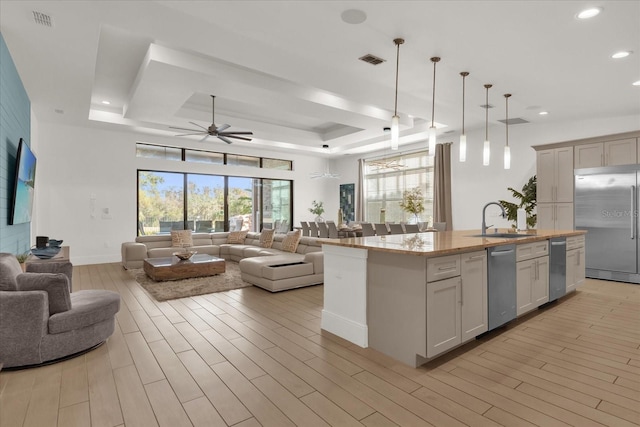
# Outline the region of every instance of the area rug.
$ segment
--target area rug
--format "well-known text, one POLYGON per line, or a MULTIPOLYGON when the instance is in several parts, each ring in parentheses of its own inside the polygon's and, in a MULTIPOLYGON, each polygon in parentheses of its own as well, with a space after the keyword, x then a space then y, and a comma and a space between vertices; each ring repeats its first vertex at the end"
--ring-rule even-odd
POLYGON ((212 293, 253 286, 246 282, 242 281, 241 274, 237 263, 226 262, 226 273, 211 276, 170 281, 155 281, 147 276, 143 269, 132 269, 128 270, 135 280, 158 301, 162 301, 212 293))

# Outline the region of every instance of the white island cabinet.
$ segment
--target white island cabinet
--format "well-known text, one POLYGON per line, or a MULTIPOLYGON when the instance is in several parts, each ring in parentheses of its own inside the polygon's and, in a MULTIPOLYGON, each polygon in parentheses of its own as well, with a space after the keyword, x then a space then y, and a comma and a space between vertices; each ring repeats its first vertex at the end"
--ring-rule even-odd
MULTIPOLYGON (((472 237, 480 232, 473 230, 337 239, 323 239, 324 265, 324 308, 322 312, 322 329, 363 347, 370 347, 410 366, 417 367, 440 355, 469 341, 488 330, 488 281, 486 248, 510 243, 523 244, 521 262, 531 261, 537 270, 529 273, 528 277, 535 279, 526 296, 537 306, 548 298, 548 272, 548 238, 564 236, 581 236, 584 231, 538 231, 516 239, 493 237, 472 237)), ((576 263, 577 270, 585 267, 576 263)))

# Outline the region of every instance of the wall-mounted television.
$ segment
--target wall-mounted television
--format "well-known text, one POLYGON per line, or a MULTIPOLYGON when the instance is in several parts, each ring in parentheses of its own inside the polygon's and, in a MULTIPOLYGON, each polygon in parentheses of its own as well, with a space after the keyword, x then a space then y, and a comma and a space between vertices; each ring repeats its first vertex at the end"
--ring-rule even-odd
POLYGON ((16 159, 16 169, 10 219, 9 224, 16 224, 27 223, 31 221, 34 196, 35 175, 36 167, 36 158, 26 142, 21 137, 19 144, 16 159))

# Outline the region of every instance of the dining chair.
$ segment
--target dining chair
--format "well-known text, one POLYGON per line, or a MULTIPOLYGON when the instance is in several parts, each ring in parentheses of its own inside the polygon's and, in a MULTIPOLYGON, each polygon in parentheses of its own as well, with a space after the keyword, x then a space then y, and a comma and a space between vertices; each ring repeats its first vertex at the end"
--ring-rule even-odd
POLYGON ((375 223, 374 228, 375 226, 375 231, 378 236, 386 235, 390 234, 386 224, 382 223, 375 223))
POLYGON ((363 222, 364 223, 360 223, 362 235, 362 237, 373 236, 375 235, 375 231, 373 226, 371 223, 367 223, 363 222))
POLYGON ((405 224, 404 226, 406 234, 407 233, 418 233, 420 232, 418 224, 405 224))
POLYGON ((316 222, 311 222, 310 220, 309 224, 310 232, 310 237, 318 237, 319 233, 318 227, 316 222))
POLYGON ((402 224, 396 223, 391 223, 390 225, 389 223, 389 228, 390 234, 404 234, 404 230, 402 224))
POLYGON ((433 224, 433 228, 438 231, 446 231, 446 227, 447 223, 445 222, 434 222, 433 224))
POLYGON ((326 223, 328 227, 329 237, 330 238, 334 239, 335 238, 345 238, 349 237, 348 232, 340 230, 339 231, 334 221, 327 221, 326 223))
POLYGON ((329 236, 329 232, 327 224, 325 222, 321 222, 316 225, 318 225, 319 235, 320 238, 328 238, 329 236))
POLYGON ((302 236, 310 236, 310 230, 308 222, 304 221, 301 221, 302 232, 302 236))

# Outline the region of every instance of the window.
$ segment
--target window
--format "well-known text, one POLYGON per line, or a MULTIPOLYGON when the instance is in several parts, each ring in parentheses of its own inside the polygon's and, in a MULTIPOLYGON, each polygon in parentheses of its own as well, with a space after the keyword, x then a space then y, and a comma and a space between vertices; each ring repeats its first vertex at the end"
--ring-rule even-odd
POLYGON ((138 143, 136 146, 136 156, 138 157, 155 158, 169 160, 173 160, 180 161, 182 158, 182 150, 178 148, 172 147, 167 147, 148 144, 142 144, 138 143))
POLYGON ((292 214, 292 182, 288 180, 274 180, 257 178, 231 177, 213 175, 138 170, 138 235, 165 234, 175 229, 189 229, 195 232, 204 232, 234 230, 260 231, 264 226, 273 226, 274 221, 286 221, 290 230, 292 214))
POLYGON ((262 167, 265 168, 273 169, 288 170, 292 170, 292 162, 290 161, 277 159, 263 158, 262 161, 262 167))
POLYGON ((251 167, 255 167, 260 168, 260 158, 258 157, 246 156, 230 154, 227 154, 227 165, 247 166, 251 167))
POLYGON ((190 162, 204 163, 215 164, 224 164, 224 154, 220 153, 204 151, 196 150, 185 150, 185 161, 190 162))
POLYGON ((419 215, 419 221, 427 221, 433 216, 433 158, 428 156, 426 151, 411 153, 406 153, 382 159, 365 161, 364 181, 365 191, 365 220, 373 223, 382 222, 411 222, 415 220, 412 214, 403 211, 400 207, 404 190, 420 187, 425 200, 425 211, 419 215))

